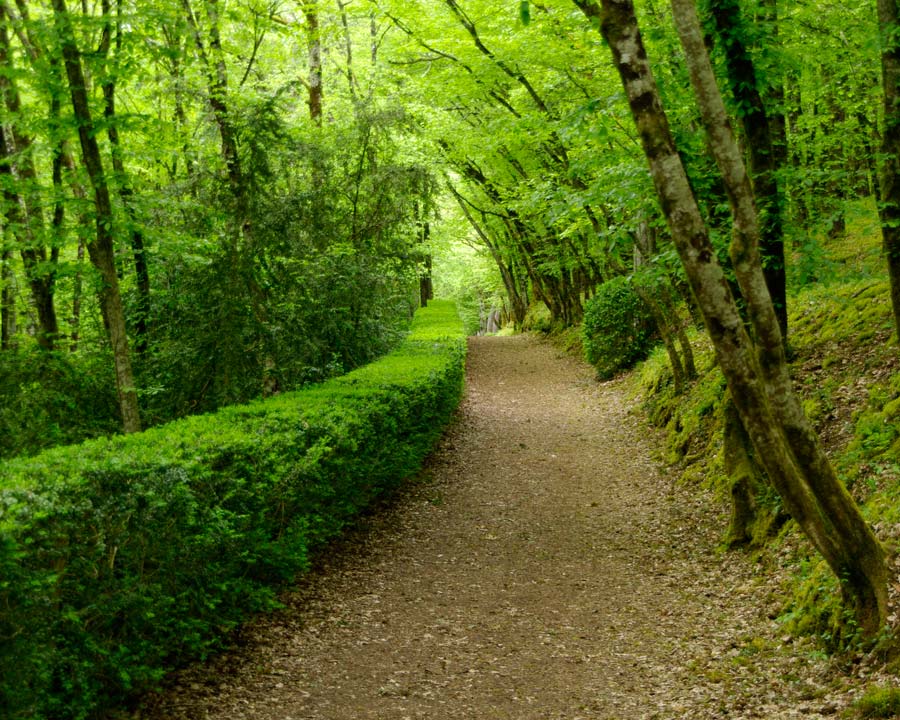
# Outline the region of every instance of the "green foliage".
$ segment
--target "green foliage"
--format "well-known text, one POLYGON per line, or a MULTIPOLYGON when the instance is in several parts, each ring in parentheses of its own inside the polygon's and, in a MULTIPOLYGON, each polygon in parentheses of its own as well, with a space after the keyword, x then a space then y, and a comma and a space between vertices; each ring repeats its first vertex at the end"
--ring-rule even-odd
POLYGON ((307 568, 310 554, 334 537, 372 498, 415 472, 452 414, 462 391, 464 343, 454 305, 437 301, 417 314, 411 334, 396 351, 347 375, 307 389, 225 409, 214 415, 194 416, 139 434, 94 441, 7 463, 0 474, 0 710, 6 718, 85 718, 138 690, 150 687, 172 666, 211 652, 247 614, 276 606, 275 587, 307 568))
POLYGON ((20 454, 31 455, 51 446, 79 442, 85 439, 116 432, 120 426, 111 361, 106 354, 47 352, 32 344, 24 348, 0 353, 0 458, 20 454))
MULTIPOLYGON (((269 143, 248 166, 256 193, 253 198, 253 233, 237 256, 227 244, 197 242, 190 255, 181 254, 182 237, 165 252, 167 259, 158 261, 166 277, 165 289, 156 293, 151 318, 151 353, 139 360, 139 385, 150 390, 141 399, 146 420, 155 424, 191 413, 212 411, 230 403, 245 402, 260 394, 263 376, 269 374, 281 390, 291 390, 341 374, 383 354, 398 342, 412 312, 417 284, 415 244, 421 240, 420 218, 428 217, 435 183, 425 167, 404 161, 392 138, 404 121, 402 114, 360 107, 353 121, 308 133, 282 127, 273 107, 262 110, 272 128, 269 143)), ((188 237, 203 237, 216 222, 211 204, 185 211, 184 231, 188 237)))
POLYGON ((889 686, 881 686, 868 689, 854 704, 854 708, 859 718, 894 718, 900 716, 900 688, 889 686))
MULTIPOLYGON (((487 313, 494 309, 504 308, 506 301, 496 266, 483 251, 478 251, 469 244, 462 244, 449 238, 441 237, 442 245, 436 248, 434 255, 435 293, 441 297, 452 298, 458 307, 468 334, 475 335, 482 327, 482 322, 487 313)), ((465 237, 471 230, 467 226, 456 223, 451 225, 445 221, 442 225, 441 236, 448 231, 458 233, 457 237, 465 237)))
POLYGON ((632 366, 636 362, 646 357, 654 341, 654 322, 649 310, 634 290, 627 278, 617 277, 600 286, 595 296, 586 303, 582 326, 583 344, 587 361, 595 367, 600 378, 610 378, 617 372, 632 366))
POLYGON ((793 594, 778 619, 787 631, 793 634, 811 636, 830 654, 852 646, 858 646, 861 638, 853 618, 841 601, 841 595, 837 580, 823 559, 800 559, 793 583, 793 594))
POLYGON ((699 377, 686 394, 675 394, 671 370, 665 349, 661 346, 655 347, 641 366, 637 380, 644 403, 644 408, 653 424, 666 429, 666 460, 671 463, 681 463, 685 468, 683 480, 692 480, 694 475, 715 478, 722 467, 720 455, 722 418, 721 407, 726 387, 724 377, 716 364, 711 342, 706 334, 692 327, 687 332, 693 348, 699 377), (709 462, 701 471, 692 464, 701 458, 709 462))

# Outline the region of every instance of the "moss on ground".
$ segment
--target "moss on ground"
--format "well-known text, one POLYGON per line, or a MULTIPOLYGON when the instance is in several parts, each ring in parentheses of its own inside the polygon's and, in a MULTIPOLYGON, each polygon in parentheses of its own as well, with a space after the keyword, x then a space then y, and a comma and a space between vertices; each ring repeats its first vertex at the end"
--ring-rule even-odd
MULTIPOLYGON (((793 377, 806 409, 836 467, 884 543, 892 565, 900 561, 900 352, 894 335, 887 275, 880 249, 880 235, 874 208, 861 205, 849 207, 847 237, 835 240, 817 240, 804 246, 807 256, 796 252, 790 258, 789 335, 793 377)), ((634 386, 652 423, 666 430, 666 459, 680 472, 681 481, 710 488, 723 500, 731 495, 722 455, 724 379, 714 364, 712 350, 704 332, 698 330, 691 337, 698 359, 699 378, 683 396, 675 396, 665 352, 660 347, 634 372, 634 386)), ((756 496, 758 518, 752 530, 759 560, 776 571, 787 563, 794 570, 787 575, 781 619, 789 633, 815 636, 829 652, 857 647, 857 634, 841 606, 839 582, 811 551, 792 523, 783 526, 780 502, 771 490, 756 496)))

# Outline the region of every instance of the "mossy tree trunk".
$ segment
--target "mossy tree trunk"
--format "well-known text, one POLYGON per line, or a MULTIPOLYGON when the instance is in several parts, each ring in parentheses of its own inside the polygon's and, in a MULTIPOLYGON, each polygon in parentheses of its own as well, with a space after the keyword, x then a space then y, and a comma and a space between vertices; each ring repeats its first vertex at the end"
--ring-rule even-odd
POLYGON ((760 471, 753 456, 751 442, 734 403, 729 394, 725 399, 724 408, 724 445, 723 449, 725 470, 731 485, 731 515, 725 543, 731 548, 751 543, 752 538, 752 526, 756 516, 756 490, 759 484, 760 471))
POLYGON ((110 0, 101 0, 101 7, 104 21, 99 49, 99 53, 104 62, 104 75, 102 85, 104 100, 104 116, 112 164, 117 181, 117 192, 128 218, 137 294, 136 311, 132 319, 134 323, 134 351, 139 354, 147 349, 149 324, 151 309, 151 289, 149 267, 144 236, 134 203, 134 193, 125 169, 116 113, 116 92, 115 69, 110 67, 109 54, 115 29, 115 46, 117 59, 121 54, 121 39, 122 35, 121 4, 117 3, 117 18, 112 19, 110 0))
POLYGON ((882 70, 884 125, 881 148, 882 162, 880 177, 880 195, 879 212, 882 228, 883 245, 889 271, 892 305, 897 335, 900 341, 900 11, 896 0, 877 0, 878 15, 882 38, 881 64, 882 70))
POLYGON ((118 400, 125 432, 138 432, 141 428, 137 397, 126 330, 125 315, 116 271, 112 228, 114 222, 112 204, 90 109, 80 52, 77 47, 73 30, 64 0, 53 0, 53 7, 62 55, 66 72, 74 115, 77 121, 83 160, 94 191, 94 204, 96 211, 96 237, 88 246, 89 257, 100 274, 102 285, 99 295, 101 310, 112 347, 115 369, 118 400))
POLYGON ((673 0, 672 5, 711 146, 729 191, 735 223, 730 252, 755 338, 749 335, 711 241, 673 139, 645 51, 631 0, 602 0, 602 7, 593 0, 574 0, 584 13, 599 26, 611 49, 650 168, 652 178, 678 252, 699 305, 738 412, 768 476, 788 510, 840 580, 844 599, 864 634, 871 637, 885 624, 887 601, 887 574, 883 550, 829 463, 790 383, 778 321, 767 287, 758 248, 759 230, 750 182, 732 134, 705 47, 693 0, 673 0))
POLYGON ((744 38, 746 31, 738 0, 711 0, 710 9, 722 46, 729 83, 736 105, 740 108, 738 115, 747 143, 747 153, 751 178, 760 216, 760 250, 763 262, 763 271, 783 336, 786 340, 788 326, 783 221, 784 198, 778 180, 780 154, 776 150, 776 143, 772 131, 773 125, 778 126, 778 120, 772 123, 762 97, 756 68, 744 38))
POLYGON ((16 330, 15 281, 15 277, 12 266, 12 249, 4 248, 0 257, 0 351, 10 350, 14 347, 16 330))

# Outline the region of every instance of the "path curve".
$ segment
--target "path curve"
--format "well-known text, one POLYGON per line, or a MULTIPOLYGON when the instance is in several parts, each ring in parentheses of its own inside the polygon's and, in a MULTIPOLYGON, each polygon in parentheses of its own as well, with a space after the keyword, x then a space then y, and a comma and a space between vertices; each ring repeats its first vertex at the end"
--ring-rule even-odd
POLYGON ((232 651, 177 675, 171 686, 133 716, 147 719, 280 720, 532 719, 749 718, 829 717, 836 711, 823 692, 814 692, 819 668, 798 659, 793 679, 780 678, 783 666, 757 667, 752 656, 778 635, 745 559, 724 558, 714 550, 724 519, 703 497, 673 486, 653 459, 653 437, 630 405, 621 382, 597 383, 586 366, 527 336, 470 339, 466 394, 458 419, 435 454, 423 478, 373 515, 286 599, 287 609, 249 624, 232 651))

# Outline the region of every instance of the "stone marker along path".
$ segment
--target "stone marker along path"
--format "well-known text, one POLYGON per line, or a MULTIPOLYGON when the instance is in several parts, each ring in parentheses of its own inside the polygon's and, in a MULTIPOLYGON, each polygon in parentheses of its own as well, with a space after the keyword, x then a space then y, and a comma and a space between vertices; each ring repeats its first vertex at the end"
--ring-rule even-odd
POLYGON ((588 367, 531 337, 471 338, 466 393, 460 414, 422 476, 370 516, 284 600, 287 609, 253 622, 239 634, 234 650, 178 674, 161 695, 148 697, 132 717, 151 720, 206 719, 226 720, 489 719, 798 718, 834 717, 841 699, 825 686, 825 669, 804 652, 781 649, 778 626, 766 617, 765 588, 751 582, 752 565, 743 556, 723 556, 714 548, 726 519, 697 489, 677 488, 653 458, 654 437, 634 411, 621 382, 597 383, 588 367))

